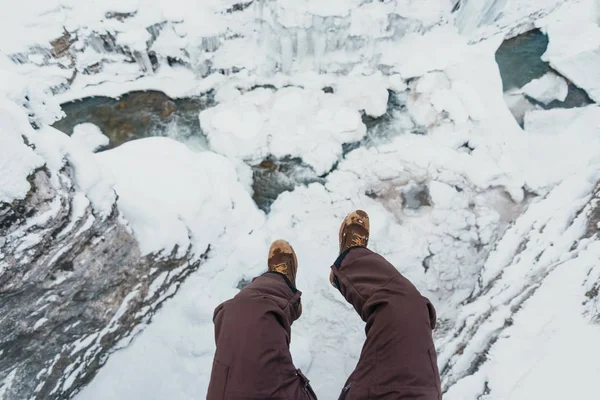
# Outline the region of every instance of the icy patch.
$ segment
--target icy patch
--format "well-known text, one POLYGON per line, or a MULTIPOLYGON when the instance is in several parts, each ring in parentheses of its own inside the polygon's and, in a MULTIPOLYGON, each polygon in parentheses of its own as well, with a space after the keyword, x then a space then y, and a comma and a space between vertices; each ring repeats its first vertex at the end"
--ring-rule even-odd
POLYGON ((108 137, 103 134, 99 127, 93 124, 89 123, 86 123, 77 125, 73 128, 73 133, 70 137, 74 140, 83 148, 91 152, 93 152, 103 147, 108 145, 110 141, 108 137))
POLYGON ((533 80, 521 89, 526 95, 546 105, 547 105, 556 100, 563 102, 567 99, 569 89, 566 80, 555 73, 550 72, 540 78, 533 80))

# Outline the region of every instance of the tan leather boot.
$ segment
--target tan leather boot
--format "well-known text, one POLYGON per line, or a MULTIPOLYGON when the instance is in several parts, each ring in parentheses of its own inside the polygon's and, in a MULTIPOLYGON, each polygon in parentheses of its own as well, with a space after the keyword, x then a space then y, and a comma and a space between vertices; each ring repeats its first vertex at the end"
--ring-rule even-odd
MULTIPOLYGON (((356 210, 347 215, 340 228, 339 235, 339 249, 340 254, 353 247, 367 247, 369 239, 370 227, 370 223, 368 215, 364 210, 356 210)), ((335 287, 333 270, 330 274, 330 283, 335 287)))
POLYGON ((296 286, 296 275, 298 266, 296 254, 292 247, 287 241, 281 240, 276 240, 271 246, 269 251, 268 266, 268 270, 272 272, 278 272, 286 276, 294 287, 296 286))

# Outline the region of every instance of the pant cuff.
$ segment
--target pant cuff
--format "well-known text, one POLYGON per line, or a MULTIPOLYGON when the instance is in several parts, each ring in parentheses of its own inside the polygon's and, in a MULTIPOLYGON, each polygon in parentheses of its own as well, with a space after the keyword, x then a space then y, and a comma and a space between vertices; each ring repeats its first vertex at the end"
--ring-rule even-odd
POLYGON ((275 274, 281 276, 284 280, 287 285, 295 295, 298 291, 298 290, 291 282, 286 275, 276 271, 268 271, 263 274, 263 275, 268 274, 275 274))

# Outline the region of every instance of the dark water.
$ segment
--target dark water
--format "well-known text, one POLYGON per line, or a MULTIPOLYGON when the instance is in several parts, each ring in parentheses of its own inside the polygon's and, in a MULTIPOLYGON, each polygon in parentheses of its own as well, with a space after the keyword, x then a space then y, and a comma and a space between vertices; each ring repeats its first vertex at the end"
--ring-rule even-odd
POLYGON ((504 91, 521 88, 532 80, 541 77, 551 70, 549 64, 541 60, 541 57, 545 52, 548 46, 548 37, 539 30, 533 30, 508 40, 504 41, 496 53, 496 60, 499 66, 500 72, 503 82, 504 91))
MULTIPOLYGON (((102 150, 116 147, 128 141, 153 136, 166 136, 182 142, 189 146, 192 150, 203 151, 208 149, 208 143, 199 123, 199 111, 214 105, 211 95, 197 98, 171 99, 162 92, 148 91, 146 92, 131 92, 118 99, 103 97, 93 97, 62 104, 66 117, 54 124, 54 127, 68 134, 72 133, 75 125, 88 122, 97 125, 110 140, 110 145, 102 150)), ((298 158, 285 158, 280 160, 268 158, 258 165, 252 166, 254 199, 260 209, 269 212, 272 204, 282 192, 294 190, 297 186, 326 181, 324 176, 319 177, 312 168, 306 165, 298 158)), ((363 118, 369 130, 363 141, 344 145, 344 155, 358 147, 380 144, 394 136, 411 131, 414 127, 406 110, 406 95, 391 93, 387 113, 379 119, 363 118)))
POLYGON ((138 92, 127 93, 118 99, 103 97, 92 97, 63 104, 62 108, 66 115, 63 119, 55 123, 54 127, 70 135, 77 124, 88 122, 97 125, 111 141, 107 149, 113 148, 131 140, 155 136, 171 137, 187 144, 194 150, 207 149, 206 139, 201 130, 198 116, 200 111, 213 105, 212 96, 208 95, 196 98, 172 99, 161 92, 154 91, 138 92))
MULTIPOLYGON (((496 52, 496 60, 498 64, 503 83, 504 92, 513 89, 519 89, 531 81, 541 77, 552 70, 549 63, 543 61, 541 58, 546 51, 549 43, 547 35, 537 29, 525 33, 505 41, 496 52)), ((580 107, 593 103, 586 92, 569 82, 569 90, 567 99, 563 102, 555 101, 546 106, 530 98, 531 102, 540 106, 545 109, 560 108, 569 108, 580 107)))
POLYGON ((282 160, 278 160, 270 158, 258 165, 253 167, 253 186, 254 194, 253 198, 259 208, 266 212, 270 211, 271 206, 280 194, 287 191, 293 191, 296 187, 316 182, 324 183, 325 179, 317 176, 312 168, 303 164, 301 159, 297 158, 286 158, 282 160))

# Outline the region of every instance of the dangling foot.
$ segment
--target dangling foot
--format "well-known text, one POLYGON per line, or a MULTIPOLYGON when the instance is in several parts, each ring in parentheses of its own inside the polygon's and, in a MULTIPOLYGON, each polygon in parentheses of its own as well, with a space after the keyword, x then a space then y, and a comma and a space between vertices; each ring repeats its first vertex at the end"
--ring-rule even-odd
POLYGON ((281 240, 276 240, 271 246, 269 251, 268 266, 268 270, 272 272, 277 272, 282 274, 288 278, 292 286, 296 287, 296 275, 298 266, 296 254, 292 247, 287 241, 281 240))
MULTIPOLYGON (((364 211, 360 210, 356 210, 347 215, 340 228, 339 237, 340 254, 353 247, 367 247, 369 239, 370 225, 368 214, 364 211)), ((330 275, 330 281, 333 286, 337 287, 335 284, 333 270, 330 275)))
POLYGON ((352 247, 367 247, 369 239, 369 231, 370 227, 369 218, 366 212, 361 210, 357 210, 350 213, 344 220, 340 228, 339 234, 340 250, 340 254, 352 247))

